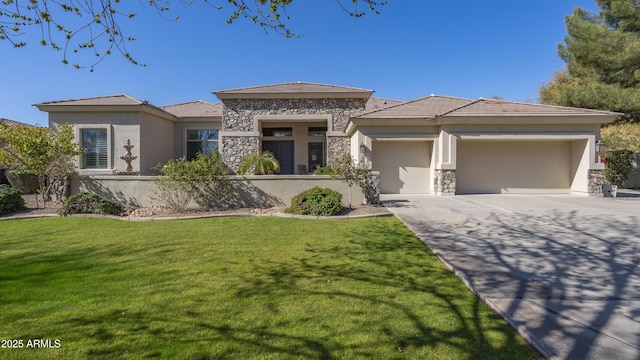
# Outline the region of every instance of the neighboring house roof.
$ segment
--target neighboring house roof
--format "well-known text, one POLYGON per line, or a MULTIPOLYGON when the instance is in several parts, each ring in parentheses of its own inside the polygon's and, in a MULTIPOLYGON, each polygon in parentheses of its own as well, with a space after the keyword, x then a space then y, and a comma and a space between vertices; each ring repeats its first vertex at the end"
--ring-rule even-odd
POLYGON ((365 89, 307 82, 289 82, 283 83, 216 91, 212 92, 221 100, 230 99, 277 99, 326 98, 361 98, 368 99, 374 91, 365 89))
POLYGON ((176 104, 164 106, 160 107, 164 110, 180 118, 191 117, 221 117, 223 112, 223 108, 221 103, 216 103, 214 104, 201 100, 196 101, 176 104))
POLYGON ((417 99, 363 114, 355 117, 361 119, 378 119, 401 118, 434 118, 439 115, 453 110, 473 102, 473 100, 444 96, 432 95, 427 97, 417 99))
POLYGON ((5 123, 14 126, 20 126, 35 127, 32 125, 28 124, 12 120, 4 118, 0 118, 0 124, 5 123))

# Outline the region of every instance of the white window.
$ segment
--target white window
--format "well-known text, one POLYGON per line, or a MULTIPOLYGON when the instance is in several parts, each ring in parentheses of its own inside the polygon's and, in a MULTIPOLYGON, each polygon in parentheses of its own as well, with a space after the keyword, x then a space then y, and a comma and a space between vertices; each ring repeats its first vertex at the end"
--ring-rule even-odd
POLYGON ((108 168, 108 152, 107 129, 81 129, 81 145, 83 150, 82 157, 82 169, 104 169, 108 168))
POLYGON ((190 160, 194 159, 199 152, 205 155, 211 155, 218 150, 218 141, 219 131, 217 130, 207 129, 209 130, 187 130, 186 151, 186 158, 190 160))

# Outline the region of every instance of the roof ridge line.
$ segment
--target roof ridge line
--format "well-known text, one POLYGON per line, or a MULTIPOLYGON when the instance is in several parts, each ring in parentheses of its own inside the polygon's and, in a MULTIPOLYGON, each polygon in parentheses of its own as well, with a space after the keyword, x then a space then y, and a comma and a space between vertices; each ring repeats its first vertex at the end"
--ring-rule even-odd
MULTIPOLYGON (((469 106, 473 104, 475 104, 484 100, 483 98, 480 98, 475 100, 469 99, 465 99, 471 101, 468 103, 463 105, 445 112, 441 114, 437 114, 437 116, 446 116, 446 115, 464 108, 469 106)), ((461 100, 464 100, 464 98, 461 98, 461 100)))

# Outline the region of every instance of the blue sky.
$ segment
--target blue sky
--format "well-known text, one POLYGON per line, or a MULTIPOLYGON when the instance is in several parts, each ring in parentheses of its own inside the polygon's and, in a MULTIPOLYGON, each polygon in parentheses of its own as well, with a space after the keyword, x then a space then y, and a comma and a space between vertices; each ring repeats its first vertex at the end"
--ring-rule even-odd
POLYGON ((30 105, 39 102, 125 93, 158 106, 196 100, 217 101, 212 91, 241 87, 293 81, 305 81, 350 86, 375 90, 374 96, 404 100, 435 94, 472 98, 497 96, 516 101, 537 101, 537 88, 565 65, 557 55, 557 46, 566 34, 564 19, 576 6, 597 12, 597 7, 593 0, 555 0, 515 1, 511 0, 467 1, 390 0, 379 15, 370 14, 357 20, 343 13, 335 1, 297 0, 289 9, 291 30, 305 35, 298 39, 287 39, 275 33, 265 34, 260 28, 242 19, 232 25, 224 25, 226 13, 201 4, 190 6, 175 4, 172 13, 180 16, 178 21, 163 20, 152 9, 135 6, 139 16, 133 20, 123 20, 122 29, 138 39, 127 48, 133 56, 150 66, 142 68, 131 64, 117 54, 111 55, 91 72, 61 64, 62 54, 39 46, 35 30, 27 36, 30 46, 18 50, 5 42, 0 42, 0 58, 2 62, 2 84, 0 88, 0 117, 47 126, 47 115, 30 105))

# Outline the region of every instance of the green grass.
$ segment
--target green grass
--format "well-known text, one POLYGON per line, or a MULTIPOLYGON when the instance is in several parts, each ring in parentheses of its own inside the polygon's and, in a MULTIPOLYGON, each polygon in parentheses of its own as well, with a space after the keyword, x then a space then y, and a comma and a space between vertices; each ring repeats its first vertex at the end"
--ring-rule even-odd
POLYGON ((64 218, 0 221, 0 339, 56 339, 61 340, 59 349, 0 349, 0 359, 63 358, 298 359, 520 359, 537 358, 537 354, 502 321, 469 292, 406 227, 393 217, 344 221, 319 221, 262 217, 258 218, 225 218, 159 222, 128 222, 95 218, 64 218))

